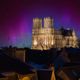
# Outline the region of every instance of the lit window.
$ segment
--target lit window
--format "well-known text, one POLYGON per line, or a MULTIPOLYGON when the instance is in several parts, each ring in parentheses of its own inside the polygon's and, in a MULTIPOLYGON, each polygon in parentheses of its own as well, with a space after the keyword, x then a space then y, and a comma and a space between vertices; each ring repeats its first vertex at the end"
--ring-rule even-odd
POLYGON ((34 41, 34 45, 37 45, 37 41, 35 39, 34 41))
POLYGON ((48 45, 48 42, 45 38, 44 44, 47 45, 48 45))
POLYGON ((53 45, 53 40, 51 44, 53 45))
POLYGON ((46 46, 46 39, 44 43, 46 46))
POLYGON ((25 77, 21 80, 30 80, 30 78, 29 77, 25 77))

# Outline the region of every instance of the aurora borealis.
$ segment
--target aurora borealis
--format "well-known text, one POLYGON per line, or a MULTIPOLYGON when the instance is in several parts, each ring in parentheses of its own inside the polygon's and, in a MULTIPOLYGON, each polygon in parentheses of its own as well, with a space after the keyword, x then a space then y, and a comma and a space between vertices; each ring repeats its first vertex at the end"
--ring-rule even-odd
POLYGON ((70 27, 71 28, 75 30, 78 36, 80 36, 80 32, 79 34, 80 28, 80 0, 0 0, 0 47, 3 46, 7 46, 11 45, 21 47, 26 47, 24 46, 30 47, 31 43, 32 25, 32 19, 35 17, 42 17, 40 18, 51 16, 54 18, 54 22, 55 28, 61 28, 59 27, 64 26, 66 28, 70 27))

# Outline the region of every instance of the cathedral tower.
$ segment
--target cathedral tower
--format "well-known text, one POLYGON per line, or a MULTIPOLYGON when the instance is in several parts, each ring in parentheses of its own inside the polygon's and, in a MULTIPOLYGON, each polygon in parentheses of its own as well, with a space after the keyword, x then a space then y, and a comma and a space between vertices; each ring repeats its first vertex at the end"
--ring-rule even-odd
POLYGON ((47 28, 53 27, 53 19, 50 17, 46 17, 48 18, 44 18, 44 27, 47 28))
POLYGON ((40 18, 34 18, 33 21, 33 28, 41 28, 42 26, 42 19, 40 18))
POLYGON ((33 23, 32 36, 32 49, 36 49, 38 46, 38 41, 39 35, 39 31, 42 27, 42 19, 40 18, 35 18, 33 19, 33 23))
POLYGON ((44 23, 43 21, 44 25, 43 27, 42 24, 42 19, 38 18, 33 19, 33 24, 32 37, 32 49, 36 49, 43 50, 50 49, 54 44, 54 37, 53 32, 54 34, 53 23, 53 19, 51 17, 47 17, 43 19, 44 23))

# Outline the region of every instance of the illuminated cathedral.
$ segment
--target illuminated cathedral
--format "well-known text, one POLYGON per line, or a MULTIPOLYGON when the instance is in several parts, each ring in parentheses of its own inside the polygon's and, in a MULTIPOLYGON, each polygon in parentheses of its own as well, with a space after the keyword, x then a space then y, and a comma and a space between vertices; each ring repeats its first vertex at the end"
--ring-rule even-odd
POLYGON ((66 29, 62 28, 58 30, 54 29, 54 19, 50 17, 47 17, 43 19, 41 18, 34 18, 33 21, 32 38, 32 49, 42 50, 46 50, 52 48, 59 48, 70 47, 74 47, 72 48, 78 47, 77 42, 77 37, 74 30, 70 29, 66 29))

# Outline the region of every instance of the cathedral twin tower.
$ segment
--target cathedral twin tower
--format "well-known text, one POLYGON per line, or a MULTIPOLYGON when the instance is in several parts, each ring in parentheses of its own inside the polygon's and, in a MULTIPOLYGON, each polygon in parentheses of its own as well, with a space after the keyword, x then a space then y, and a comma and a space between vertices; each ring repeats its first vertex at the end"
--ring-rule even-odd
MULTIPOLYGON (((42 18, 34 18, 33 21, 33 28, 41 28, 42 26, 42 18)), ((44 27, 50 28, 48 27, 53 27, 53 19, 49 17, 45 18, 44 19, 44 27)))
POLYGON ((71 47, 77 47, 77 38, 74 31, 70 29, 66 30, 68 29, 64 29, 62 28, 59 30, 55 30, 54 27, 54 21, 51 17, 47 17, 46 19, 45 17, 43 21, 41 18, 34 18, 33 21, 32 38, 32 49, 45 50, 52 48, 56 48, 71 47))

